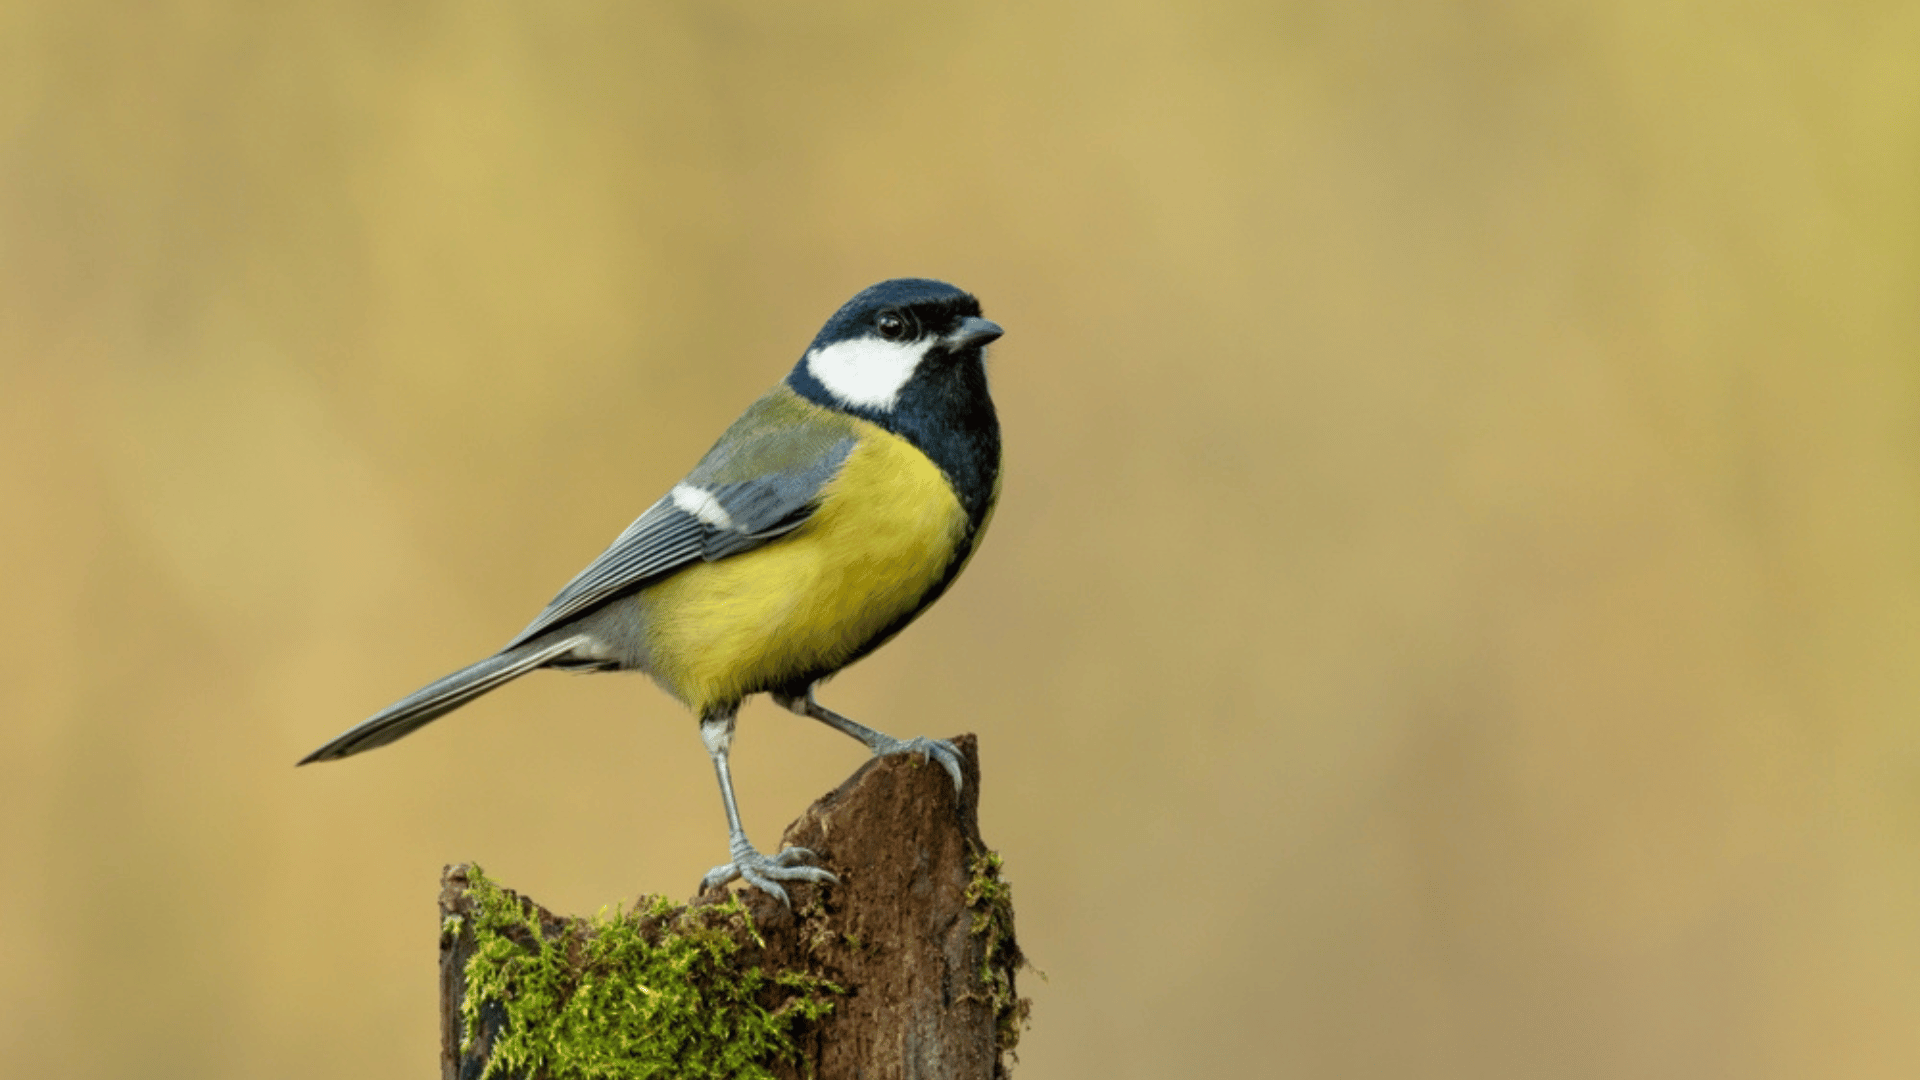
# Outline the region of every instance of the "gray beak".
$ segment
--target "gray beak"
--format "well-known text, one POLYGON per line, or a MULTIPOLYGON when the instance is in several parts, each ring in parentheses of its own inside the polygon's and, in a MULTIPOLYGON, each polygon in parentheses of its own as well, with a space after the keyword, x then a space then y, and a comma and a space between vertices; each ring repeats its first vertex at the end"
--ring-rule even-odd
POLYGON ((952 332, 942 339, 942 343, 950 350, 955 351, 970 347, 986 345, 1002 336, 1005 332, 998 324, 980 317, 968 317, 952 332))

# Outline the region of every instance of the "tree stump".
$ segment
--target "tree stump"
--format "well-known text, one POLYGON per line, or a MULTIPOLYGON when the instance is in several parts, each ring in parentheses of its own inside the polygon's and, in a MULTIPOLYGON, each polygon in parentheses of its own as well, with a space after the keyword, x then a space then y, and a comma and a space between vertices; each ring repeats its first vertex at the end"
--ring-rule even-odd
POLYGON ((444 1080, 491 1078, 766 1076, 859 1080, 1004 1077, 1028 1010, 1013 981, 1024 961, 1013 935, 1013 910, 997 857, 980 838, 977 816, 980 775, 975 737, 954 739, 963 756, 964 789, 957 795, 946 771, 909 754, 874 759, 786 829, 782 844, 811 848, 839 878, 838 884, 787 883, 791 908, 754 888, 718 889, 679 906, 656 896, 596 919, 558 917, 463 864, 445 869, 441 894, 442 1063, 444 1080))

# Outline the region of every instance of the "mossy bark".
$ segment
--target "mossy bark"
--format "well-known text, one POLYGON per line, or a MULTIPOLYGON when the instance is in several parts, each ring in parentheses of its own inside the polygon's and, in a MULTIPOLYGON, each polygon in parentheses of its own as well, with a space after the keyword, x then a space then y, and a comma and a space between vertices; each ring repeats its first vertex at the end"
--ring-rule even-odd
POLYGON ((1014 937, 1011 900, 996 857, 980 838, 977 817, 980 776, 975 738, 959 737, 966 785, 958 798, 944 770, 906 755, 872 761, 788 826, 782 844, 810 847, 841 880, 829 885, 789 884, 791 909, 753 888, 697 896, 688 906, 644 897, 630 910, 590 919, 560 918, 461 865, 446 869, 441 896, 442 1063, 445 1080, 674 1076, 748 1076, 840 1078, 1003 1078, 1027 1013, 1014 985, 1022 957, 1014 937))

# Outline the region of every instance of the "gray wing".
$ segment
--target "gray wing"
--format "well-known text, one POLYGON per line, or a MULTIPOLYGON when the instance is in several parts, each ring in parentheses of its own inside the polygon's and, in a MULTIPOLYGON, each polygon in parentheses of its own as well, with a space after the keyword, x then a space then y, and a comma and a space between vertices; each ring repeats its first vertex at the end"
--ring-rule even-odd
POLYGON ((511 649, 618 596, 697 561, 712 561, 747 552, 802 525, 812 514, 821 488, 837 473, 853 448, 854 439, 848 436, 796 467, 739 481, 701 486, 695 482, 708 470, 700 469, 635 520, 610 546, 557 594, 544 611, 505 648, 511 649))

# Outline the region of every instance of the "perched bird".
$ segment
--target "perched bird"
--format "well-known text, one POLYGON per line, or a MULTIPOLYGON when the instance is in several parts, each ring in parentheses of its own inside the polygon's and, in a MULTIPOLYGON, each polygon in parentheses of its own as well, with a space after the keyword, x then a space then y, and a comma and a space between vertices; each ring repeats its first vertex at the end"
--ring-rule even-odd
POLYGON ((644 672, 694 711, 717 774, 729 825, 731 860, 705 876, 703 889, 741 878, 785 901, 781 880, 834 880, 806 848, 763 855, 747 840, 737 807, 727 759, 739 707, 747 696, 765 691, 787 709, 851 735, 879 755, 912 752, 938 761, 961 786, 959 755, 946 740, 892 738, 819 705, 814 687, 890 639, 944 592, 969 560, 991 517, 999 490, 1000 434, 986 379, 984 349, 1003 334, 971 295, 940 281, 897 278, 860 291, 830 318, 786 378, 739 417, 688 475, 626 529, 500 652, 425 686, 316 750, 299 764, 337 759, 392 742, 473 699, 535 669, 644 672))

